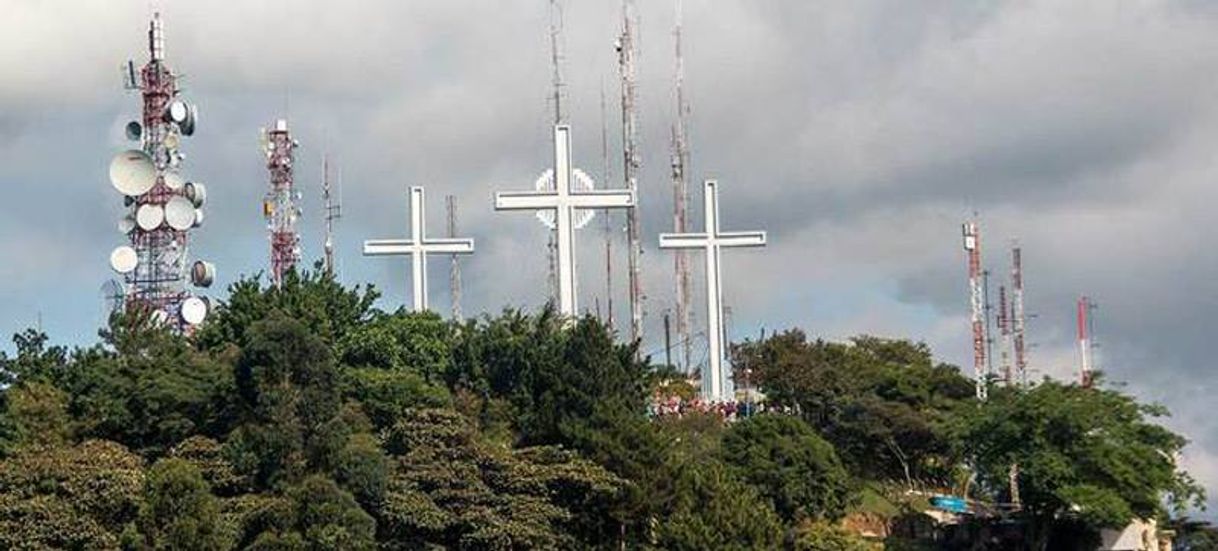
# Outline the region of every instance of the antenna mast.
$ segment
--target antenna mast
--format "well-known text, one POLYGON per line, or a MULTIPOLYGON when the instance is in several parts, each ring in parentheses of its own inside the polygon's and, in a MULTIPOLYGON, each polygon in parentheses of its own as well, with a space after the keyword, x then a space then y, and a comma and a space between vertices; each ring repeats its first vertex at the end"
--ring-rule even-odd
POLYGON ((263 145, 267 159, 267 167, 270 174, 270 188, 263 202, 263 212, 268 224, 270 247, 271 283, 276 287, 281 287, 285 276, 300 259, 300 240, 295 226, 301 212, 297 202, 301 194, 294 188, 293 151, 300 144, 292 139, 286 119, 278 119, 271 130, 264 133, 263 145))
POLYGON ((1026 328, 1022 263, 1022 251, 1018 245, 1013 245, 1012 250, 1012 283, 1013 287, 1012 296, 1013 345, 1014 349, 1016 371, 1021 385, 1027 385, 1027 363, 1025 343, 1025 332, 1026 328))
MULTIPOLYGON (((689 110, 684 93, 684 67, 682 42, 683 0, 677 0, 674 34, 676 66, 675 71, 675 93, 677 117, 672 130, 672 178, 674 203, 673 228, 674 233, 687 233, 688 180, 686 175, 689 164, 689 151, 687 141, 687 115, 689 110)), ((674 256, 674 266, 676 278, 676 314, 678 340, 681 344, 681 367, 689 372, 692 353, 691 324, 691 292, 688 250, 677 249, 674 256)))
POLYGON ((329 164, 329 157, 326 153, 323 157, 323 192, 325 231, 324 252, 324 271, 327 276, 333 276, 335 271, 335 265, 333 253, 334 246, 333 235, 333 222, 341 217, 341 205, 334 200, 331 190, 329 164))
POLYGON ((1094 307, 1090 297, 1083 296, 1078 300, 1077 307, 1078 339, 1081 363, 1080 370, 1080 385, 1085 388, 1091 387, 1094 367, 1092 363, 1092 345, 1090 331, 1090 310, 1094 307))
POLYGON ((979 225, 974 219, 963 224, 964 247, 968 258, 968 271, 971 309, 971 323, 974 358, 976 397, 983 401, 987 399, 988 395, 986 384, 986 350, 984 320, 984 302, 981 263, 981 245, 979 225))
MULTIPOLYGON (((549 34, 551 53, 552 77, 552 92, 551 99, 553 110, 553 124, 556 126, 565 123, 565 116, 562 108, 564 84, 562 74, 562 40, 563 18, 562 8, 558 0, 549 0, 550 9, 549 34)), ((548 233, 547 248, 547 280, 549 288, 551 301, 556 301, 558 296, 557 265, 557 247, 555 231, 552 227, 548 233)))
MULTIPOLYGON (((461 283, 460 268, 458 260, 458 255, 454 253, 450 258, 450 287, 452 306, 452 316, 454 320, 462 320, 461 303, 461 283)), ((447 222, 447 237, 452 238, 457 238, 457 209, 454 196, 449 194, 446 198, 447 222)))
MULTIPOLYGON (((606 323, 611 332, 614 327, 613 296, 613 263, 612 248, 613 226, 610 216, 610 209, 603 209, 602 214, 604 222, 604 247, 606 274, 606 292, 607 312, 606 323)), ((603 80, 602 82, 600 99, 602 130, 601 128, 603 169, 602 180, 607 183, 611 180, 611 166, 608 143, 608 125, 607 120, 606 97, 603 80)))
POLYGON ((623 29, 616 46, 619 56, 619 70, 621 82, 624 168, 623 176, 626 186, 636 198, 636 205, 627 211, 627 230, 629 245, 629 293, 631 312, 631 341, 638 341, 642 338, 643 310, 644 297, 641 279, 641 233, 638 200, 637 176, 640 165, 638 145, 636 98, 636 70, 635 63, 637 52, 635 37, 636 14, 633 0, 622 0, 623 29))
POLYGON ((1011 313, 1007 297, 1007 289, 1005 285, 1000 285, 999 292, 999 311, 997 321, 1001 337, 1000 347, 1001 361, 1000 367, 1005 384, 1010 387, 1014 382, 1010 352, 1012 343, 1011 322, 1011 313))

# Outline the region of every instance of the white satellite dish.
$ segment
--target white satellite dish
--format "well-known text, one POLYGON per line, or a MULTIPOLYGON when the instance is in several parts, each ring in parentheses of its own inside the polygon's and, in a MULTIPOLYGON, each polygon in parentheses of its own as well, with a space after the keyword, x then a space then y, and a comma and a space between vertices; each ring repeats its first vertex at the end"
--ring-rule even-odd
POLYGON ((156 229, 164 222, 165 216, 165 212, 162 206, 153 204, 144 204, 139 207, 136 212, 136 221, 139 228, 145 231, 151 231, 156 229))
POLYGON ((204 205, 206 201, 206 188, 204 184, 196 182, 189 182, 185 184, 184 193, 196 207, 200 207, 204 205))
POLYGON ((191 272, 191 277, 192 283, 196 286, 205 288, 210 286, 214 281, 216 274, 216 269, 213 263, 199 260, 192 265, 191 272))
POLYGON ((188 106, 183 100, 172 100, 166 109, 166 116, 169 121, 180 124, 185 123, 191 113, 188 106))
POLYGON ((139 196, 151 190, 156 185, 156 168, 151 158, 144 151, 134 150, 129 150, 116 155, 111 162, 109 173, 112 184, 119 192, 127 196, 139 196))
POLYGON ((113 250, 110 256, 110 264, 113 270, 121 274, 126 274, 135 270, 138 265, 138 256, 135 250, 131 246, 124 245, 118 247, 113 250))
POLYGON ((142 125, 137 121, 129 121, 125 127, 125 134, 128 139, 134 141, 138 141, 142 136, 142 125))
POLYGON ((204 219, 204 213, 202 209, 195 209, 195 216, 194 227, 199 227, 203 225, 204 219))
POLYGON ((181 190, 185 185, 185 181, 179 173, 167 171, 163 176, 163 182, 170 190, 181 190))
POLYGON ((133 215, 129 214, 121 218, 118 224, 119 232, 125 235, 130 233, 136 228, 136 222, 133 215))
POLYGON ((185 136, 193 136, 198 118, 198 110, 196 105, 192 104, 189 107, 187 120, 179 125, 182 134, 185 136))
POLYGON ((163 140, 163 144, 168 148, 172 150, 178 149, 180 145, 180 138, 176 133, 170 132, 165 135, 163 140))
MULTIPOLYGON (((594 189, 594 180, 580 169, 573 169, 574 179, 572 188, 577 191, 590 191, 594 189)), ((553 169, 548 169, 535 181, 535 190, 540 191, 555 190, 554 174, 553 169)), ((589 209, 582 209, 577 211, 573 217, 573 222, 576 229, 581 229, 591 222, 595 215, 595 210, 589 209)), ((542 224, 551 229, 556 229, 555 213, 552 209, 536 211, 536 216, 542 224)))
POLYGON ((174 196, 165 204, 164 211, 165 222, 171 227, 176 230, 183 231, 190 229, 194 224, 196 219, 195 208, 191 201, 185 197, 181 196, 174 196))
POLYGON ((201 298, 193 296, 182 302, 180 313, 183 322, 192 325, 198 325, 202 323, 206 317, 208 312, 208 305, 201 298))

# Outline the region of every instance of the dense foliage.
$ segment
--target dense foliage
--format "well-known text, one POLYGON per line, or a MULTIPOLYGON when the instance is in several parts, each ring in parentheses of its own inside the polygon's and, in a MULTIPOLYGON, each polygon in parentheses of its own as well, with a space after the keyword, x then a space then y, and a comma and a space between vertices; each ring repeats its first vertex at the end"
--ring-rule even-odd
MULTIPOLYGON (((1162 412, 1117 392, 1043 383, 1024 393, 997 389, 983 408, 972 399, 972 384, 953 367, 935 362, 923 344, 863 337, 845 345, 808 340, 797 331, 734 347, 734 363, 768 399, 767 413, 730 421, 713 412, 654 417, 647 406, 655 397, 689 396, 690 385, 669 368, 657 368, 595 319, 564 320, 548 310, 450 322, 432 313, 382 312, 373 306, 378 294, 370 288, 346 289, 327 276, 291 274, 280 289, 264 288, 255 280, 237 282, 203 328, 188 338, 175 335, 138 313, 115 316, 94 345, 69 351, 35 330, 15 335, 16 354, 0 357, 0 548, 137 549, 828 549, 874 549, 841 519, 874 514, 877 487, 950 489, 960 479, 971 480, 969 496, 984 502, 1003 500, 1010 465, 1016 464, 1033 540, 1060 519, 1091 530, 1164 513, 1162 503, 1181 505, 1199 494, 1172 459, 1186 442, 1152 422, 1162 412)), ((1197 527, 1191 541, 1206 542, 1212 534, 1197 527)))

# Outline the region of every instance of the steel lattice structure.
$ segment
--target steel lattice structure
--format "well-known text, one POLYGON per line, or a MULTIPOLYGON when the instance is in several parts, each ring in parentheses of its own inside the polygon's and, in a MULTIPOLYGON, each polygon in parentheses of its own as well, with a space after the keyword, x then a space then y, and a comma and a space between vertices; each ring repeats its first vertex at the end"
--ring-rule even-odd
POLYGON ((285 275, 294 268, 300 257, 300 238, 295 226, 301 212, 297 203, 300 194, 294 188, 294 177, 293 172, 294 150, 299 144, 292 139, 286 119, 276 120, 274 127, 266 133, 264 146, 267 158, 267 167, 270 177, 270 188, 263 202, 263 213, 268 225, 270 248, 270 275, 272 284, 277 287, 281 286, 285 275))

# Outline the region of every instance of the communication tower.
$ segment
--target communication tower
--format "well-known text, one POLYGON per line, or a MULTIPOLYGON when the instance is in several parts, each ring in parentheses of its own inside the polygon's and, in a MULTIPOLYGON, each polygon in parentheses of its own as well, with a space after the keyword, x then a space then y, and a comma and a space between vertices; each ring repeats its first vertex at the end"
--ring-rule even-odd
POLYGON ((1015 244, 1012 248, 1012 322, 1013 344, 1016 370, 1021 385, 1027 385, 1027 364, 1025 338, 1026 325, 1024 299, 1024 292, 1022 262, 1022 249, 1015 244))
POLYGON ((322 156, 323 173, 322 188, 324 208, 325 237, 323 246, 324 252, 323 268, 326 275, 333 276, 335 271, 333 229, 333 222, 341 217, 341 206, 340 201, 335 200, 332 191, 330 179, 329 154, 322 156))
POLYGON ((165 36, 160 14, 156 12, 151 19, 148 34, 149 61, 137 71, 133 61, 128 61, 124 69, 125 88, 140 91, 143 100, 141 120, 126 124, 126 137, 141 147, 121 152, 110 162, 109 173, 111 183, 123 196, 127 211, 118 224, 129 243, 113 250, 110 257, 110 267, 123 276, 126 289, 122 294, 122 308, 127 311, 145 311, 156 321, 181 332, 189 332, 204 320, 209 310, 209 302, 186 291, 187 276, 197 287, 209 287, 215 278, 215 265, 205 261, 188 262, 189 232, 202 224, 206 190, 203 184, 187 180, 182 174, 182 162, 185 156, 180 150, 181 138, 193 135, 198 119, 198 108, 180 99, 179 77, 165 64, 165 36))
POLYGON ((1077 323, 1078 341, 1080 353, 1080 385, 1086 388, 1092 386, 1093 378, 1092 344, 1090 312, 1094 305, 1090 298, 1082 295, 1077 302, 1077 323))
MULTIPOLYGON (((638 195, 637 175, 640 169, 641 159, 638 149, 638 128, 636 98, 636 65, 637 49, 635 39, 636 12, 633 0, 623 0, 622 9, 623 25, 622 32, 616 44, 619 60, 619 71, 621 82, 621 106, 622 110, 624 177, 625 185, 637 199, 638 195)), ((629 244, 628 270, 629 293, 631 313, 631 341, 637 341, 642 338, 643 312, 644 297, 641 278, 641 256, 642 252, 639 208, 637 204, 627 211, 627 232, 629 244)))
POLYGON ((1010 387, 1014 382, 1014 375, 1012 369, 1010 352, 1012 344, 1011 321, 1011 312, 1007 297, 1007 289, 1005 285, 1001 285, 999 291, 999 311, 997 321, 1001 337, 1000 347, 1002 376, 1005 384, 1010 387))
POLYGON ((979 225, 974 219, 963 224, 963 229, 964 248, 967 254, 968 262, 968 271, 971 311, 971 325, 973 346, 976 393, 977 398, 984 401, 988 396, 986 384, 986 351, 984 317, 984 299, 981 264, 981 245, 979 225))
MULTIPOLYGON (((687 116, 689 109, 684 93, 683 35, 682 31, 683 13, 682 0, 676 0, 676 22, 674 28, 675 58, 675 95, 677 116, 672 129, 672 177, 674 208, 673 215, 673 233, 687 233, 688 180, 687 175, 690 154, 687 141, 687 116)), ((692 298, 688 250, 678 249, 673 252, 676 287, 676 320, 678 339, 681 344, 680 362, 683 369, 689 372, 692 353, 691 324, 692 298)))
POLYGON ((286 119, 277 119, 270 130, 264 129, 261 134, 261 144, 266 156, 269 175, 269 189, 263 201, 263 214, 267 222, 270 246, 270 274, 272 285, 280 287, 286 274, 295 267, 301 256, 300 239, 295 226, 301 213, 298 203, 301 194, 294 188, 293 164, 294 160, 294 150, 300 144, 292 139, 286 119))

